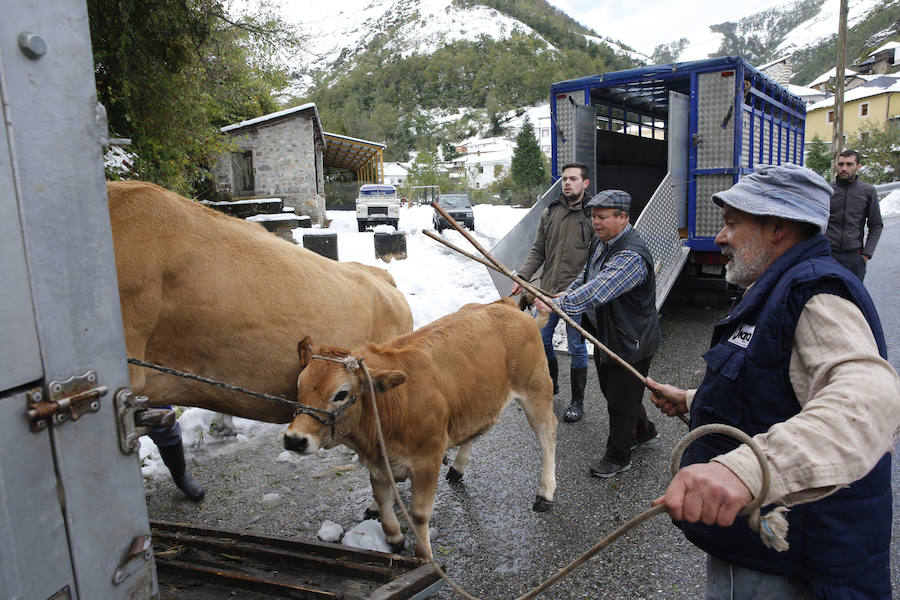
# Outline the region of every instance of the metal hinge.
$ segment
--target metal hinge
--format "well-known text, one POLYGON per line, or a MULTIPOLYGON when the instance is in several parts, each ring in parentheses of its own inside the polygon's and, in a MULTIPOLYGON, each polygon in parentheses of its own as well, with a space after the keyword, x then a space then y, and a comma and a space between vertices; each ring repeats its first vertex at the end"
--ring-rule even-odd
POLYGON ((171 409, 151 408, 148 397, 134 394, 129 388, 121 388, 115 393, 114 400, 118 428, 120 447, 123 454, 131 454, 140 447, 139 438, 143 435, 147 435, 154 426, 170 427, 175 424, 175 413, 171 409))
POLYGON ((108 388, 99 384, 96 371, 90 370, 83 375, 70 377, 62 381, 52 381, 48 384, 46 394, 43 389, 38 388, 25 392, 29 407, 26 413, 33 432, 41 432, 50 425, 58 426, 69 420, 75 421, 87 412, 96 412, 100 410, 100 398, 106 394, 108 388))

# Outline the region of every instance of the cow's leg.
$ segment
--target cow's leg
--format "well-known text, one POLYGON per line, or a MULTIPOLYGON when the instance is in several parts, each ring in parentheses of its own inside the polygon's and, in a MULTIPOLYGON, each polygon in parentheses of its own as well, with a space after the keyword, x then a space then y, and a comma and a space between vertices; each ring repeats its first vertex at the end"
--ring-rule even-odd
POLYGON ((413 465, 411 475, 411 501, 410 512, 417 535, 416 555, 423 558, 432 557, 432 551, 429 536, 429 524, 432 513, 439 474, 442 454, 438 454, 433 458, 423 458, 413 465))
POLYGON ((534 394, 530 397, 517 398, 525 413, 531 428, 535 431, 542 449, 542 469, 540 489, 533 506, 533 510, 542 512, 549 510, 552 506, 556 486, 555 465, 555 455, 557 436, 557 420, 552 409, 552 395, 550 389, 544 390, 542 385, 541 394, 534 394))
POLYGON ((390 479, 377 477, 370 472, 370 481, 372 488, 374 500, 380 511, 381 516, 382 528, 388 543, 393 551, 398 553, 402 551, 404 547, 404 535, 400 528, 400 524, 394 512, 394 501, 392 487, 390 479))
POLYGON ((233 421, 233 416, 228 414, 220 413, 216 413, 216 416, 210 424, 210 434, 216 437, 236 437, 237 433, 233 421))
POLYGON ((470 459, 472 447, 475 441, 468 441, 459 446, 453 463, 446 475, 446 479, 452 483, 458 482, 462 479, 464 470, 470 459))

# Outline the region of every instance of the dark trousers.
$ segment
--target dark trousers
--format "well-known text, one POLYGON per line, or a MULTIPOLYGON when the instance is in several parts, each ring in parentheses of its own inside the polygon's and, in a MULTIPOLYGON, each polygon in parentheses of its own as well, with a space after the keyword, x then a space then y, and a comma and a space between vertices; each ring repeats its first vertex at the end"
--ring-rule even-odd
MULTIPOLYGON (((609 434, 604 459, 615 464, 624 465, 630 461, 631 446, 637 442, 653 437, 656 433, 655 425, 648 420, 642 401, 645 386, 630 371, 616 363, 604 363, 601 351, 595 351, 594 358, 601 390, 606 398, 609 418, 609 434)), ((652 356, 631 365, 644 376, 648 374, 652 356)))
POLYGON ((831 255, 837 262, 849 270, 863 282, 866 270, 866 262, 858 250, 846 251, 838 251, 832 250, 831 255))

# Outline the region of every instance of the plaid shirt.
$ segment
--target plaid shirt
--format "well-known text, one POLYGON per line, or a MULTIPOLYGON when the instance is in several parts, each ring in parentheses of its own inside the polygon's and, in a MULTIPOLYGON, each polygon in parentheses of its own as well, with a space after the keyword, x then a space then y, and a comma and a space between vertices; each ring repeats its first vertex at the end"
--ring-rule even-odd
POLYGON ((598 244, 585 266, 570 286, 558 297, 553 300, 563 311, 570 315, 578 315, 600 306, 638 286, 645 281, 648 275, 648 269, 640 255, 631 250, 623 250, 615 253, 600 270, 602 259, 610 246, 614 243, 632 227, 629 223, 622 232, 607 242, 598 244), (589 277, 587 283, 582 284, 586 271, 589 267, 589 277))

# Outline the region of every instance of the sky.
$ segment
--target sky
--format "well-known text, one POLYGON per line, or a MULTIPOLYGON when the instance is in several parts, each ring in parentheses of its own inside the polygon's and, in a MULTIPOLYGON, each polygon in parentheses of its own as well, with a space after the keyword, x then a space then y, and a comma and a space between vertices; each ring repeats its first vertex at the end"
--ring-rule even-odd
MULTIPOLYGON (((355 261, 384 268, 390 272, 409 303, 416 329, 455 311, 464 304, 471 302, 487 303, 498 299, 499 295, 485 267, 428 238, 421 232, 432 229, 432 209, 426 205, 401 208, 399 228, 406 233, 408 259, 386 263, 374 257, 374 231, 358 233, 354 211, 326 211, 331 222, 328 229, 294 229, 294 237, 301 245, 303 236, 330 233, 337 233, 338 259, 343 262, 355 261)), ((388 552, 388 547, 379 523, 371 520, 354 523, 335 523, 323 512, 319 535, 323 541, 338 542, 351 546, 388 552)), ((475 237, 484 248, 491 249, 528 211, 503 206, 475 205, 475 237)), ((238 454, 251 443, 250 438, 260 434, 276 435, 286 426, 235 418, 234 423, 238 436, 230 441, 214 441, 216 455, 238 454)), ((204 434, 218 417, 215 413, 200 408, 186 408, 179 418, 186 454, 204 443, 204 434)), ((140 453, 143 476, 149 480, 170 478, 153 443, 146 437, 141 437, 140 453)), ((900 189, 881 200, 882 215, 886 218, 900 217, 900 189)), ((441 236, 474 256, 479 254, 460 233, 446 229, 441 236)), ((271 451, 277 462, 299 463, 305 458, 274 446, 271 451)), ((278 495, 260 490, 259 503, 266 507, 283 500, 278 495)), ((559 348, 565 348, 564 329, 558 328, 554 344, 559 348)), ((375 231, 393 231, 393 227, 381 225, 375 231)), ((506 265, 514 269, 520 265, 506 265)))

